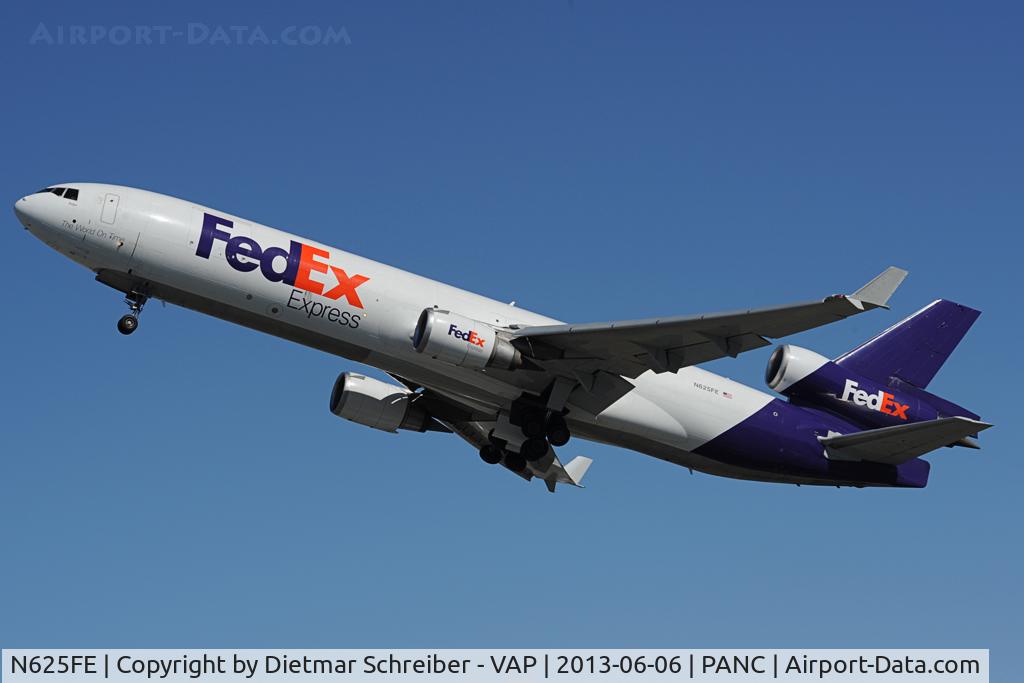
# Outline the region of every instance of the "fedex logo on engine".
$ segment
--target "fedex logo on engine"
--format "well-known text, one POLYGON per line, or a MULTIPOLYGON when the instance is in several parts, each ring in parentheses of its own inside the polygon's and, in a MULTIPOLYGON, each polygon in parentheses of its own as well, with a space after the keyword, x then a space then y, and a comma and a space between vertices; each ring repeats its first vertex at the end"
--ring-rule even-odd
POLYGON ((485 339, 479 336, 476 331, 464 331, 459 329, 457 325, 451 323, 448 332, 449 335, 465 341, 472 345, 478 346, 482 348, 485 346, 485 339))
POLYGON ((855 380, 846 379, 842 400, 852 402, 857 405, 865 406, 870 409, 898 417, 903 420, 908 420, 907 411, 910 405, 897 402, 893 394, 881 390, 876 394, 871 394, 861 389, 855 380))
POLYGON ((197 256, 209 259, 215 241, 225 241, 224 254, 229 265, 239 272, 250 272, 259 268, 264 278, 272 282, 282 282, 299 289, 334 300, 344 298, 353 307, 364 308, 356 289, 368 281, 368 277, 358 274, 349 276, 342 268, 330 264, 330 252, 292 240, 288 250, 278 247, 263 248, 256 240, 245 236, 234 236, 219 227, 233 228, 233 221, 208 213, 204 213, 202 230, 196 251, 197 256), (317 280, 319 274, 329 274, 333 282, 317 280))

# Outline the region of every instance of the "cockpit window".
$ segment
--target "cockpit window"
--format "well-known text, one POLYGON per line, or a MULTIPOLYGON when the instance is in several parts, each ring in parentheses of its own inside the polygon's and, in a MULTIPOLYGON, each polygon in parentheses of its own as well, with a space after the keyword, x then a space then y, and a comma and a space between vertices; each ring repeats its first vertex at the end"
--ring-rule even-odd
POLYGON ((43 193, 52 193, 58 196, 62 196, 67 199, 78 200, 79 190, 74 188, 54 187, 46 187, 36 192, 36 194, 43 193))

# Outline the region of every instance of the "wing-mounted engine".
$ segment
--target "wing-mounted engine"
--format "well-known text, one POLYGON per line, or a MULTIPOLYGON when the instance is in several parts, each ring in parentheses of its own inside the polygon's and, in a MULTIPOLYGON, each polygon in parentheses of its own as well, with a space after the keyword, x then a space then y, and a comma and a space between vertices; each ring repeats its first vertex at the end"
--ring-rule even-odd
POLYGON ((445 431, 418 403, 420 396, 405 387, 384 382, 360 374, 347 372, 337 378, 330 399, 330 410, 335 415, 366 426, 389 432, 396 432, 400 429, 422 432, 427 431, 445 431))
POLYGON ((427 308, 420 315, 413 337, 413 343, 416 351, 452 365, 476 369, 490 368, 514 369, 522 366, 523 360, 520 353, 499 330, 490 325, 452 312, 427 308))

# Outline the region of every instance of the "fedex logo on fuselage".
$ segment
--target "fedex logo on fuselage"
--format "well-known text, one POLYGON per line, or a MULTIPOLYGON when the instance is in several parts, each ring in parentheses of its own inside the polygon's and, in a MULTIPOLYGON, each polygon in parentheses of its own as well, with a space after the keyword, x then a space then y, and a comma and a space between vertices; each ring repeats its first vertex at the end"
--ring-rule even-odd
POLYGON ((907 411, 910 405, 897 402, 893 394, 880 390, 875 395, 861 389, 855 380, 846 379, 842 400, 851 401, 857 405, 865 406, 870 409, 898 417, 903 420, 908 420, 907 411))
POLYGON ((485 344, 485 339, 479 336, 476 331, 464 331, 459 329, 457 325, 451 323, 448 332, 449 335, 465 341, 471 344, 483 348, 485 344))
POLYGON ((245 236, 234 236, 219 227, 233 228, 233 221, 208 213, 204 213, 202 230, 196 251, 197 256, 209 259, 215 241, 225 241, 224 255, 229 265, 239 272, 250 272, 259 268, 264 278, 272 282, 283 282, 296 288, 334 300, 345 298, 350 305, 359 308, 363 306, 356 289, 370 279, 358 274, 350 276, 342 268, 329 264, 331 252, 292 240, 288 250, 278 247, 263 248, 255 239, 245 236), (318 273, 333 276, 333 283, 316 279, 318 273))

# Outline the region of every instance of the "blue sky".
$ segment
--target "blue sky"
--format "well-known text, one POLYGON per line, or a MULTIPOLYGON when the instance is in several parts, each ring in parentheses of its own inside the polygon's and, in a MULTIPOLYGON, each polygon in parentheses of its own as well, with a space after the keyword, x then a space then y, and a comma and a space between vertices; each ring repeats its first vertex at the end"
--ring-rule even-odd
MULTIPOLYGON (((574 441, 563 451, 594 457, 587 490, 548 492, 483 464, 459 439, 445 435, 383 434, 336 419, 325 408, 335 375, 355 364, 173 307, 151 304, 133 338, 117 335, 120 297, 22 231, 11 212, 2 238, 8 323, 2 336, 4 445, 0 459, 0 643, 4 646, 991 646, 998 681, 1024 630, 1020 536, 1019 363, 1024 112, 1022 13, 1010 4, 591 3, 280 3, 232 8, 204 3, 6 4, 0 60, 6 92, 0 184, 9 202, 44 185, 73 179, 128 184, 181 196, 567 320, 586 321, 701 312, 797 301, 855 288, 891 263, 911 271, 892 306, 791 340, 835 356, 941 295, 981 309, 983 316, 930 388, 997 423, 983 436, 984 450, 935 452, 930 487, 921 491, 799 488, 716 479, 618 449, 574 441), (349 42, 317 46, 192 44, 63 45, 31 40, 42 22, 52 37, 58 25, 186 27, 257 26, 272 40, 290 26, 344 27, 349 42)), ((768 349, 710 365, 713 370, 761 388, 768 349)))

